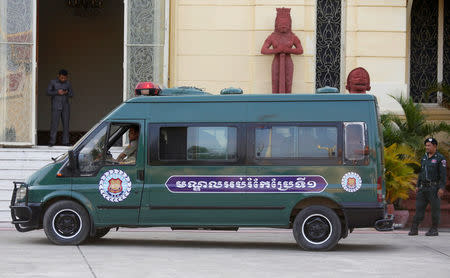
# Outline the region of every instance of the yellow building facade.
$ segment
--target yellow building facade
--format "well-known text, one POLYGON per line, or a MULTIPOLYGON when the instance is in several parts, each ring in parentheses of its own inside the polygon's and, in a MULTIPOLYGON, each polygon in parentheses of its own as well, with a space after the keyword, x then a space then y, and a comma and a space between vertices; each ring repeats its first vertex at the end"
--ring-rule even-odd
MULTIPOLYGON (((347 76, 352 69, 362 66, 370 73, 371 94, 377 95, 382 112, 399 112, 400 108, 389 95, 413 96, 415 100, 424 89, 435 82, 450 82, 449 18, 450 0, 246 0, 127 0, 101 1, 101 7, 89 13, 67 4, 74 1, 47 0, 37 2, 33 0, 5 0, 0 6, 0 145, 17 144, 31 145, 46 144, 44 135, 49 129, 49 99, 46 95, 46 86, 60 68, 68 68, 75 93, 72 103, 71 131, 82 134, 120 102, 132 97, 135 84, 139 81, 152 81, 166 87, 193 86, 215 94, 228 87, 241 87, 245 94, 271 94, 271 66, 274 55, 261 55, 261 48, 266 38, 273 32, 277 8, 291 8, 292 30, 299 38, 305 52, 301 55, 292 55, 294 66, 292 93, 315 93, 317 88, 328 86, 337 87, 341 93, 348 93, 345 88, 347 76), (66 21, 62 27, 47 14, 51 9, 66 21), (14 51, 19 46, 28 50, 18 56, 14 51), (63 48, 55 46, 54 41, 64 41, 63 48)), ((440 102, 440 94, 426 100, 431 108, 440 102)))
MULTIPOLYGON (((315 93, 316 81, 317 1, 311 0, 272 1, 266 0, 241 0, 219 1, 184 0, 173 2, 171 9, 170 66, 170 85, 175 86, 196 86, 216 93, 228 86, 241 87, 246 94, 271 94, 271 65, 273 57, 261 54, 260 51, 266 37, 273 31, 277 7, 291 8, 292 30, 300 39, 304 50, 304 55, 293 56, 294 66, 293 93, 315 93)), ((407 15, 408 7, 406 0, 350 0, 339 2, 341 6, 341 30, 340 90, 345 91, 346 77, 351 70, 357 67, 364 67, 370 74, 372 88, 371 92, 384 98, 381 91, 391 94, 407 93, 407 15)), ((387 106, 391 102, 386 98, 387 106)), ((391 107, 382 107, 389 111, 391 107)))

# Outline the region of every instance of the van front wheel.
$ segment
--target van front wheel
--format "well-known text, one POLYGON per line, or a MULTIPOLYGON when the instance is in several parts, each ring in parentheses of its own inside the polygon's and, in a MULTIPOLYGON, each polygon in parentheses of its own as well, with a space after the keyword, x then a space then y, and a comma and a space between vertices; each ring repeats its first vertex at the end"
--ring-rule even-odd
POLYGON ((293 228, 293 233, 297 243, 301 247, 306 250, 319 251, 331 250, 338 242, 341 237, 341 223, 339 218, 333 210, 327 207, 321 206, 311 206, 301 210, 295 218, 293 228))
POLYGON ((88 212, 79 204, 73 201, 67 200, 60 201, 53 204, 45 211, 43 222, 43 227, 48 239, 54 243, 60 245, 77 245, 83 242, 89 236, 90 222, 88 212))

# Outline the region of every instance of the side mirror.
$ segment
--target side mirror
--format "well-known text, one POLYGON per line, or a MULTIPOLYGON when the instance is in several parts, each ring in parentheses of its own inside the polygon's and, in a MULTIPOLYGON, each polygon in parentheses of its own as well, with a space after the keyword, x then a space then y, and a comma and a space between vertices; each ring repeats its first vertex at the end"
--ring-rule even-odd
POLYGON ((69 150, 68 152, 69 164, 69 168, 72 174, 73 175, 78 173, 78 160, 73 150, 69 150))

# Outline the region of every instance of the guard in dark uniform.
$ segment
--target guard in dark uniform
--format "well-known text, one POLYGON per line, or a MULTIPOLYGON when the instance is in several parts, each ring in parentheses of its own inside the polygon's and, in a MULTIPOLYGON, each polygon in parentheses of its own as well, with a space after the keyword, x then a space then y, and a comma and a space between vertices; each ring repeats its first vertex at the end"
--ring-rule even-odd
POLYGON ((418 226, 423 219, 425 214, 425 210, 429 202, 431 205, 432 225, 430 229, 426 234, 426 236, 438 236, 438 227, 440 219, 440 199, 444 193, 446 182, 446 160, 444 156, 437 152, 437 140, 433 138, 427 138, 424 143, 425 143, 426 152, 421 161, 421 167, 416 188, 417 195, 416 196, 416 213, 414 217, 411 229, 408 235, 413 236, 418 234, 418 226))
POLYGON ((69 98, 73 96, 73 91, 70 83, 68 80, 68 71, 63 69, 59 71, 56 80, 51 80, 47 91, 47 95, 51 96, 51 105, 52 109, 51 114, 51 123, 50 136, 49 147, 55 145, 56 141, 56 136, 58 128, 59 121, 60 117, 62 121, 63 131, 62 144, 68 146, 69 144, 69 130, 70 108, 69 98))

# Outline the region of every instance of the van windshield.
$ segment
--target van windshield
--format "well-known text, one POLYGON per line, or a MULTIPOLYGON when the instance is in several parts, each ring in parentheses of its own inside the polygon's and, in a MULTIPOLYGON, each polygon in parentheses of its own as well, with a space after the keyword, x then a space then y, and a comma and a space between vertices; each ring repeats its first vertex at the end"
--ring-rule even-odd
POLYGON ((99 122, 92 127, 84 136, 83 134, 83 137, 78 140, 73 147, 74 150, 78 148, 81 143, 96 129, 102 122, 101 121, 99 122))

